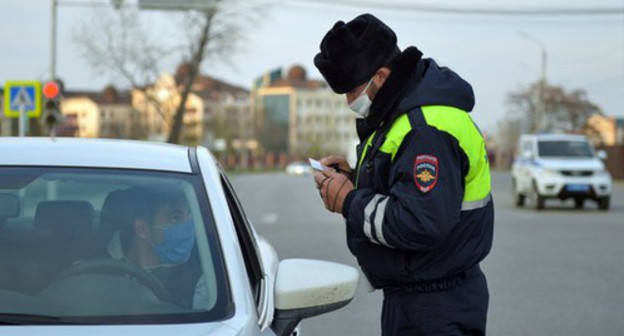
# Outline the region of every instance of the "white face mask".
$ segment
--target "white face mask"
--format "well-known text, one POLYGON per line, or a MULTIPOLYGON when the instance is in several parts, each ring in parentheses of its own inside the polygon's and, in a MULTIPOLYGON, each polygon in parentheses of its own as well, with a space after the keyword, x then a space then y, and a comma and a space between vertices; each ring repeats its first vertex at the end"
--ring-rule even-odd
POLYGON ((367 91, 372 82, 373 82, 374 76, 372 77, 368 83, 358 98, 357 98, 349 104, 349 108, 356 113, 365 118, 368 116, 372 102, 368 95, 366 91, 367 91))

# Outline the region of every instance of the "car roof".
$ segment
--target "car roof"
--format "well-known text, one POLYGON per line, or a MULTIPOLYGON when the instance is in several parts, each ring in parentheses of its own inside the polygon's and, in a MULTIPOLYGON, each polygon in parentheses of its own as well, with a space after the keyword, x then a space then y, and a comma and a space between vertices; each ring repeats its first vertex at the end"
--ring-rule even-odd
POLYGON ((0 139, 0 165, 56 166, 77 167, 95 167, 154 170, 181 172, 191 172, 191 168, 188 151, 188 147, 163 143, 129 140, 69 138, 59 137, 54 138, 42 137, 5 137, 0 139))

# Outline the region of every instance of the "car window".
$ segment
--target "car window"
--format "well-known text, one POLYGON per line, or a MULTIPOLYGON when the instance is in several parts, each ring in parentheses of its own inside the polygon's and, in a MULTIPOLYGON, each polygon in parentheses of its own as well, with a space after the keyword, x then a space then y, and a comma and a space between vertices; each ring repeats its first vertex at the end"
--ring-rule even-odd
POLYGON ((213 220, 198 175, 107 169, 13 167, 0 169, 0 315, 21 314, 34 317, 27 322, 40 322, 118 324, 172 323, 219 320, 228 315, 231 306, 225 279, 222 257, 216 237, 213 220))
POLYGON ((541 157, 565 157, 588 158, 593 157, 593 152, 589 143, 585 141, 568 141, 563 140, 559 141, 540 141, 538 144, 538 152, 541 157))

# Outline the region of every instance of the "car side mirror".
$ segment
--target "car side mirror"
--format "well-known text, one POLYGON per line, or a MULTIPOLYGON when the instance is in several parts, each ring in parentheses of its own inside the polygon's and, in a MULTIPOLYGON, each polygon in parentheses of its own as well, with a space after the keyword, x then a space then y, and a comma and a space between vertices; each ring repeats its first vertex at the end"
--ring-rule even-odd
POLYGON ((354 297, 359 277, 359 271, 351 266, 325 261, 301 259, 287 259, 281 261, 278 267, 275 285, 275 315, 271 327, 276 335, 290 335, 302 319, 311 317, 333 311, 346 306, 354 297))
POLYGON ((606 151, 602 150, 598 150, 596 154, 597 157, 602 160, 606 160, 608 156, 606 151))

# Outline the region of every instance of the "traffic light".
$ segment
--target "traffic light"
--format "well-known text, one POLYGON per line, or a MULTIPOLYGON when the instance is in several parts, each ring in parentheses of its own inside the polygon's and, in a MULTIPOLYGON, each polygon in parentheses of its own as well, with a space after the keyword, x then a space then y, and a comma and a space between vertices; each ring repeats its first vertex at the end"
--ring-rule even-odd
POLYGON ((62 115, 60 111, 60 92, 61 90, 59 84, 55 81, 51 81, 46 83, 43 87, 44 103, 44 108, 43 121, 48 127, 52 136, 56 125, 62 121, 62 115))

